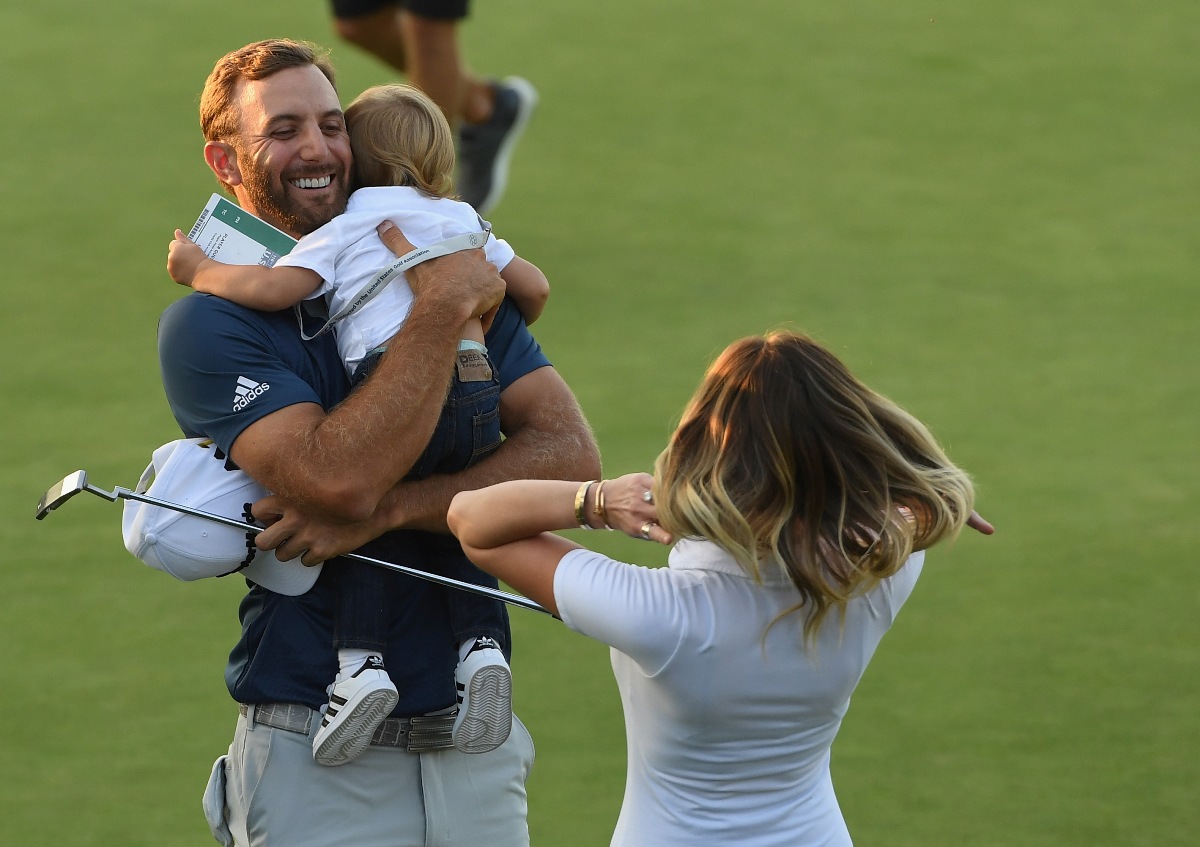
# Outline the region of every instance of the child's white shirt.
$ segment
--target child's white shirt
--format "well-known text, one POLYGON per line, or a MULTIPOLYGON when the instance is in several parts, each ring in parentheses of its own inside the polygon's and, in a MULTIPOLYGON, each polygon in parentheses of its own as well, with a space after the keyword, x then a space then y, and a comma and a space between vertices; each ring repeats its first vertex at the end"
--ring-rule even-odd
MULTIPOLYGON (((393 221, 416 248, 428 247, 452 237, 483 230, 485 223, 469 204, 449 199, 429 197, 410 187, 366 187, 352 193, 345 212, 305 237, 287 254, 281 257, 275 266, 304 267, 317 273, 324 282, 309 298, 325 297, 330 316, 351 302, 377 275, 395 262, 397 257, 385 246, 375 229, 383 220, 393 221)), ((338 322, 334 329, 340 354, 350 374, 368 353, 386 342, 401 328, 409 313, 414 296, 406 281, 398 276, 353 314, 338 322)), ((506 241, 490 237, 484 248, 487 260, 502 271, 516 254, 506 241)))

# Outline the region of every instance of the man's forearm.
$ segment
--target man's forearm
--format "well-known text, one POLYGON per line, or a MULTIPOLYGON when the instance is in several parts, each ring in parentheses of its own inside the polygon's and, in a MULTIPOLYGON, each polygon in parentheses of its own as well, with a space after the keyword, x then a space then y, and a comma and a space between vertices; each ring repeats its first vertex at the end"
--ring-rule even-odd
POLYGON ((403 328, 393 338, 376 371, 344 401, 326 415, 314 404, 286 408, 250 425, 233 445, 233 460, 271 490, 307 510, 343 520, 361 520, 371 515, 384 495, 409 471, 429 440, 439 418, 451 374, 461 325, 454 307, 445 297, 418 298, 403 328))
POLYGON ((511 479, 590 479, 599 477, 601 464, 599 451, 590 428, 573 398, 569 396, 562 400, 541 405, 535 418, 504 440, 496 452, 466 470, 451 475, 435 475, 422 480, 400 483, 382 499, 377 517, 393 528, 419 529, 434 532, 447 532, 446 515, 453 496, 462 490, 474 490, 511 479))
POLYGON ((454 365, 455 352, 461 328, 439 314, 422 314, 414 309, 401 331, 389 342, 388 349, 370 377, 357 387, 343 403, 335 407, 314 433, 313 459, 325 465, 326 471, 354 476, 359 484, 382 492, 407 473, 426 446, 439 419, 454 365))
MULTIPOLYGON (((499 302, 503 295, 504 282, 480 250, 469 250, 430 260, 405 271, 415 298, 402 329, 393 337, 376 371, 302 440, 301 458, 294 473, 279 467, 284 494, 301 504, 330 511, 348 519, 361 520, 375 512, 382 497, 407 474, 428 443, 441 414, 463 324, 499 302)), ((404 252, 413 249, 390 224, 384 240, 392 250, 404 252)))
POLYGON ((384 495, 373 515, 358 523, 328 522, 319 514, 308 513, 278 496, 255 503, 254 513, 259 520, 271 525, 258 538, 259 547, 275 550, 283 559, 303 555, 305 564, 314 564, 350 550, 392 529, 416 529, 439 533, 448 533, 446 517, 452 498, 461 491, 481 489, 496 483, 517 479, 591 479, 600 477, 600 458, 594 439, 577 406, 572 405, 546 417, 548 424, 557 418, 557 425, 526 427, 504 441, 493 454, 461 472, 399 483, 384 495))

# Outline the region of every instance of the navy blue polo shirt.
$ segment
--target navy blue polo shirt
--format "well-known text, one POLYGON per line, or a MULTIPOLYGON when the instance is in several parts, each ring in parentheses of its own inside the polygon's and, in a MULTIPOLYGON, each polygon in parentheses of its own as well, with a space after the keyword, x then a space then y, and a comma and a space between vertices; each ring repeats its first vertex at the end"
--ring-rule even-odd
MULTIPOLYGON (((172 412, 187 437, 211 437, 226 453, 246 426, 296 402, 316 402, 328 411, 347 396, 351 388, 330 333, 308 342, 302 340, 293 310, 270 313, 257 312, 216 297, 194 293, 168 306, 159 323, 159 353, 165 390, 172 412)), ((230 655, 225 678, 232 697, 242 703, 295 702, 317 709, 327 701, 326 686, 336 677, 337 663, 333 645, 333 596, 326 578, 330 564, 307 594, 291 597, 276 594, 248 581, 249 591, 240 606, 241 636, 230 655)), ((454 672, 457 656, 445 597, 446 587, 398 574, 404 585, 394 599, 386 653, 389 671, 401 695, 393 716, 413 716, 448 707, 455 702, 454 672)), ((485 339, 503 387, 549 363, 512 302, 506 299, 485 339)), ((387 535, 362 550, 367 555, 388 560, 387 535)))

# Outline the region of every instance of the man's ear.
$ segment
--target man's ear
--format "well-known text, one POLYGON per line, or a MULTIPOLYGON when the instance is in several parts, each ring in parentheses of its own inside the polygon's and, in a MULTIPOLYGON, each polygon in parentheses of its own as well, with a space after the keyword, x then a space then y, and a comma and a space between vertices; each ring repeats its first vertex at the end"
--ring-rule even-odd
POLYGON ((236 152, 233 146, 225 142, 215 141, 210 141, 205 143, 204 152, 204 157, 207 164, 221 182, 231 187, 239 185, 243 182, 238 166, 236 152))

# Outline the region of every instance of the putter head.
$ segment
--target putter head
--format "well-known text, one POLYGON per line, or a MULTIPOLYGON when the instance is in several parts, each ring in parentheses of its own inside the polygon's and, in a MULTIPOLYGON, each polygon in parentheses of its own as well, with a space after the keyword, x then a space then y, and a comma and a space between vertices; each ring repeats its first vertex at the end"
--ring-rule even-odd
POLYGON ((36 518, 42 520, 51 511, 57 508, 76 494, 88 489, 86 470, 78 470, 65 477, 53 486, 43 495, 38 504, 36 518))

